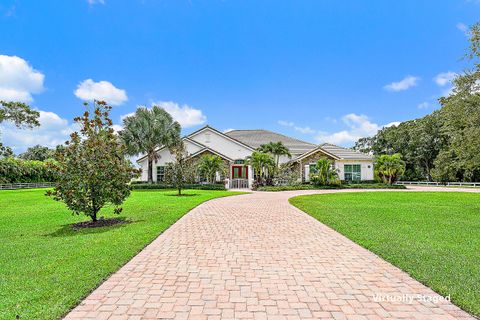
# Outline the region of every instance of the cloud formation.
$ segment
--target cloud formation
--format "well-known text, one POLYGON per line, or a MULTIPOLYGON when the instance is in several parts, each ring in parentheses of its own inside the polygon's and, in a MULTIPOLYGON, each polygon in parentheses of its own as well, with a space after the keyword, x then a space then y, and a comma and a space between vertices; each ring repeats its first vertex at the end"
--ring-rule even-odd
POLYGON ((44 74, 34 69, 22 58, 15 56, 0 55, 0 100, 12 101, 31 102, 33 101, 32 94, 37 94, 44 91, 44 74))
POLYGON ((449 71, 447 72, 440 73, 433 78, 434 82, 439 86, 444 86, 448 84, 451 84, 454 79, 457 75, 456 73, 449 71))
POLYGON ((418 85, 418 83, 420 80, 420 78, 415 76, 407 76, 401 80, 397 82, 393 82, 384 86, 384 89, 391 92, 395 92, 404 91, 409 89, 418 85))
POLYGON ((196 109, 185 104, 180 106, 178 103, 170 101, 159 101, 151 104, 156 105, 168 112, 172 116, 174 120, 179 122, 182 127, 185 128, 191 127, 203 124, 207 121, 207 118, 200 109, 196 109))
POLYGON ((91 79, 87 79, 79 83, 79 84, 74 92, 75 96, 85 101, 100 100, 106 101, 109 104, 115 106, 120 105, 127 101, 128 99, 127 95, 125 90, 117 88, 111 83, 107 81, 102 81, 96 82, 91 79))
POLYGON ((320 143, 326 143, 324 142, 340 145, 345 145, 352 144, 358 140, 359 138, 372 136, 376 134, 379 130, 385 127, 399 124, 399 122, 392 122, 386 125, 382 126, 379 125, 370 121, 369 117, 365 115, 359 115, 351 113, 342 117, 341 121, 347 128, 346 130, 342 130, 338 132, 332 133, 324 132, 320 132, 315 138, 316 141, 320 143))
POLYGON ((277 122, 279 125, 293 128, 294 130, 303 134, 312 134, 316 133, 316 130, 313 129, 308 126, 302 127, 295 125, 295 123, 293 122, 281 120, 277 122))
POLYGON ((78 125, 73 123, 69 123, 69 121, 60 117, 60 116, 53 112, 39 110, 40 116, 39 118, 40 126, 33 129, 18 129, 12 124, 7 123, 0 125, 0 129, 2 136, 2 142, 6 145, 12 147, 13 151, 17 154, 24 152, 27 148, 38 144, 52 148, 68 140, 70 134, 78 129, 78 125))

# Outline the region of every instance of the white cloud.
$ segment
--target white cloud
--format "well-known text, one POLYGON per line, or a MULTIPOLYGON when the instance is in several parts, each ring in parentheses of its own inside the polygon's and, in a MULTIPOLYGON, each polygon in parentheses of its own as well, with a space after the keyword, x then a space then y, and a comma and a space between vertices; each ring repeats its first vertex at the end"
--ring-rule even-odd
POLYGON ((376 134, 382 127, 390 126, 399 124, 399 122, 392 122, 386 125, 382 126, 372 122, 370 120, 366 115, 358 115, 353 113, 343 116, 341 120, 346 125, 348 129, 333 133, 321 132, 314 138, 320 143, 326 142, 341 145, 347 145, 352 144, 358 140, 359 138, 372 136, 376 134))
POLYGON ((419 106, 416 106, 420 109, 428 109, 430 106, 431 105, 427 102, 423 102, 417 105, 419 106))
POLYGON ((294 130, 295 130, 301 133, 306 134, 312 134, 316 133, 316 130, 314 130, 308 126, 304 127, 294 126, 294 130))
POLYGON ((294 122, 279 120, 277 123, 282 126, 290 127, 299 132, 303 134, 312 134, 316 133, 316 130, 313 129, 308 126, 304 127, 296 126, 294 122))
POLYGON ((395 127, 399 125, 401 122, 399 121, 393 121, 395 122, 391 122, 383 126, 384 127, 390 127, 395 126, 395 127))
POLYGON ((193 127, 194 126, 203 124, 206 122, 207 118, 200 109, 196 109, 189 106, 185 104, 181 106, 177 103, 170 101, 161 101, 152 103, 152 105, 156 105, 168 112, 172 116, 174 120, 178 121, 183 128, 193 127))
POLYGON ((20 153, 26 150, 27 148, 38 144, 52 148, 60 144, 62 144, 69 139, 69 135, 77 129, 79 125, 72 123, 70 123, 53 112, 39 110, 40 116, 39 118, 40 126, 33 129, 18 129, 12 124, 2 124, 0 127, 2 142, 6 145, 12 147, 15 153, 20 153))
POLYGON ((452 80, 458 75, 456 73, 449 71, 448 72, 440 73, 433 78, 434 82, 439 86, 444 86, 448 84, 451 84, 452 80))
POLYGON ((44 89, 43 82, 44 84, 44 75, 30 66, 27 61, 19 57, 15 56, 0 55, 0 100, 29 102, 33 101, 32 94, 36 94, 41 93, 44 89))
POLYGON ((292 122, 281 120, 280 121, 279 119, 278 124, 282 126, 293 127, 294 125, 294 123, 292 122))
POLYGON ((470 35, 469 31, 469 27, 465 24, 460 22, 458 24, 457 22, 456 28, 462 32, 466 37, 469 37, 470 35))
POLYGON ((109 105, 120 105, 127 101, 128 99, 127 95, 125 90, 117 88, 111 83, 107 81, 103 81, 95 82, 91 79, 86 79, 79 84, 74 92, 75 96, 85 101, 100 100, 106 101, 109 105))
POLYGON ((234 128, 230 128, 223 130, 223 133, 225 133, 235 130, 234 128))
POLYGON ((389 84, 384 86, 384 89, 388 91, 395 92, 407 90, 412 87, 413 87, 417 86, 420 79, 419 77, 411 76, 406 76, 405 78, 397 82, 393 82, 389 84))

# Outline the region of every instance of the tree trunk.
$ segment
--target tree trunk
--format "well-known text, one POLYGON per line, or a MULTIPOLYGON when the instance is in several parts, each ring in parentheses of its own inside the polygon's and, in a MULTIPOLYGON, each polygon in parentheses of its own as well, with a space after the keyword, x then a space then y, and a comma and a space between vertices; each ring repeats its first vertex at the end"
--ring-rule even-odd
POLYGON ((178 195, 181 196, 181 189, 182 188, 178 187, 178 195))
POLYGON ((148 161, 148 183, 152 184, 153 182, 153 161, 149 156, 148 161))

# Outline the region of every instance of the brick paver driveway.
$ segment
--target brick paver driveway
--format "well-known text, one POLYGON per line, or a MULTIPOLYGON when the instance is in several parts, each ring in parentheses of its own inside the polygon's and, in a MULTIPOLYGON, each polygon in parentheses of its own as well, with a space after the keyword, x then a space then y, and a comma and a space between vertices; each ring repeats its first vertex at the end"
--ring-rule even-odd
POLYGON ((313 192, 283 192, 279 193, 256 193, 212 200, 197 207, 171 227, 97 289, 69 314, 65 319, 328 319, 472 319, 469 315, 447 302, 434 303, 428 300, 439 296, 403 272, 287 203, 290 196, 313 192), (374 295, 397 300, 419 294, 426 298, 410 302, 400 301, 375 301, 374 295))

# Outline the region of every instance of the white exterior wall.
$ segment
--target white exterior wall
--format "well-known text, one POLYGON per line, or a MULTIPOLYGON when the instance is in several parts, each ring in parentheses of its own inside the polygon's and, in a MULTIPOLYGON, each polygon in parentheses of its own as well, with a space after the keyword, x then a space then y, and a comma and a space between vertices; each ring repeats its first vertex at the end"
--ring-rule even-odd
MULTIPOLYGON (((158 160, 153 162, 153 181, 156 181, 157 171, 157 166, 165 166, 167 163, 175 161, 167 148, 161 150, 157 153, 159 157, 158 160)), ((148 181, 148 159, 144 158, 142 161, 138 162, 139 165, 142 170, 141 177, 141 181, 148 181)), ((202 148, 197 145, 192 143, 187 140, 183 140, 187 151, 190 155, 197 152, 202 148)))
POLYGON ((227 138, 208 128, 192 136, 189 136, 189 138, 202 144, 234 160, 239 159, 244 159, 248 156, 251 155, 252 151, 242 145, 227 138))
POLYGON ((347 164, 360 164, 361 166, 361 180, 364 181, 374 180, 374 176, 373 161, 365 160, 361 161, 357 160, 336 160, 335 163, 335 167, 338 171, 339 177, 342 181, 343 180, 345 179, 344 172, 344 165, 347 164))

